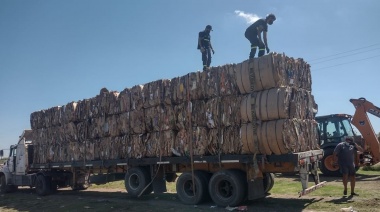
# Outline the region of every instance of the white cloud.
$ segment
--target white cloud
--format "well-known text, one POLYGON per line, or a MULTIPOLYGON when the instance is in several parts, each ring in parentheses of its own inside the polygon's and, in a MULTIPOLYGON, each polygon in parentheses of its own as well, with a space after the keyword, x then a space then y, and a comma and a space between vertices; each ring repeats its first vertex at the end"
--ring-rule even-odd
POLYGON ((258 15, 249 13, 245 13, 244 11, 236 10, 235 11, 235 15, 236 13, 238 17, 242 17, 248 24, 252 24, 253 23, 259 19, 261 18, 258 15))

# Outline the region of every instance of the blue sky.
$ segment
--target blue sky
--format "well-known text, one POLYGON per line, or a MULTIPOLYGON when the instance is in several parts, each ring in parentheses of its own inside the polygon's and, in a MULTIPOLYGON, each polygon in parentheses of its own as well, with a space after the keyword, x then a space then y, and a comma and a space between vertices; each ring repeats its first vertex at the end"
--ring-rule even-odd
MULTIPOLYGON (((0 0, 0 149, 8 148, 10 144, 15 144, 22 130, 30 128, 29 118, 32 112, 96 96, 103 87, 113 90, 120 91, 126 88, 160 79, 177 77, 202 68, 201 55, 196 48, 198 32, 203 30, 208 23, 214 27, 211 37, 215 52, 211 65, 216 66, 231 63, 238 63, 248 59, 250 44, 243 35, 250 22, 274 12, 278 19, 268 29, 268 43, 271 50, 291 57, 302 58, 311 65, 312 77, 312 92, 319 106, 319 115, 338 113, 354 114, 354 108, 348 99, 364 97, 380 107, 379 63, 380 59, 380 0, 323 0, 315 1, 295 0, 291 1, 275 0, 250 1, 246 0, 141 0, 137 1, 127 0, 83 0, 79 1, 69 0, 62 1, 54 0, 0 0)), ((380 118, 371 118, 375 131, 380 133, 380 118)))

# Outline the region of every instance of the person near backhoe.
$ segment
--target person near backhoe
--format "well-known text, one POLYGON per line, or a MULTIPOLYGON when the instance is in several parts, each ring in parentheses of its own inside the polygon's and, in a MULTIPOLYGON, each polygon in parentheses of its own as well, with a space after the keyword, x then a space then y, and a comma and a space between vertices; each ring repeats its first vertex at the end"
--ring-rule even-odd
POLYGON ((345 141, 342 142, 338 144, 334 150, 333 156, 334 160, 334 165, 339 165, 340 171, 342 175, 342 179, 344 187, 343 195, 347 195, 347 188, 348 180, 350 179, 351 192, 351 196, 357 195, 359 195, 355 193, 355 184, 356 180, 355 171, 356 173, 355 166, 355 160, 356 152, 359 151, 363 151, 362 147, 361 147, 355 143, 353 137, 346 137, 345 141))
POLYGON ((211 39, 210 32, 212 31, 212 27, 211 25, 207 25, 204 31, 199 32, 198 40, 198 44, 197 49, 199 49, 201 51, 202 55, 203 69, 204 71, 208 69, 210 67, 211 61, 211 50, 213 54, 215 53, 211 43, 211 39))
POLYGON ((258 48, 259 48, 258 57, 260 57, 264 55, 266 50, 268 54, 270 51, 267 41, 268 24, 272 25, 276 18, 274 14, 268 14, 265 19, 260 19, 255 22, 246 29, 245 33, 245 37, 250 41, 251 45, 251 49, 249 57, 250 59, 254 57, 258 48), (261 34, 263 34, 263 40, 261 35, 261 34))

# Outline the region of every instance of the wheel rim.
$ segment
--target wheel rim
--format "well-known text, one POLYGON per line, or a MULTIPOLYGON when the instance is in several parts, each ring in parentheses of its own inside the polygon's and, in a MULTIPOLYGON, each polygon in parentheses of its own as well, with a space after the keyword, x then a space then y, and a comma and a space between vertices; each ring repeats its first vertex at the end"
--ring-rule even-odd
POLYGON ((335 171, 339 170, 339 166, 338 165, 334 166, 334 159, 333 155, 330 155, 326 157, 324 161, 324 164, 327 170, 328 169, 330 171, 335 171))
POLYGON ((232 184, 228 181, 226 180, 222 180, 218 185, 218 193, 224 198, 228 198, 232 196, 233 192, 233 188, 232 184))
POLYGON ((140 182, 139 178, 137 174, 132 174, 129 178, 129 184, 131 188, 135 190, 139 187, 140 183, 140 182))
POLYGON ((190 180, 189 180, 185 182, 183 186, 183 189, 188 196, 194 196, 194 195, 196 191, 196 187, 195 185, 193 190, 193 182, 190 180), (195 188, 195 192, 194 190, 195 188))

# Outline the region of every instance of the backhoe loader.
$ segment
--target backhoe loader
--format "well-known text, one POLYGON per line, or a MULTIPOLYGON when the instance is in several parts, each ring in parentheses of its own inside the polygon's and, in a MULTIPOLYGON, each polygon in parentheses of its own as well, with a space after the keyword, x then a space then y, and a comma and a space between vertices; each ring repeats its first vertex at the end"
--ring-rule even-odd
POLYGON ((323 149, 324 155, 321 164, 320 169, 324 175, 331 176, 340 176, 339 167, 334 164, 333 156, 333 152, 337 144, 345 140, 345 138, 349 136, 354 137, 355 142, 363 148, 364 152, 358 152, 356 156, 356 169, 362 166, 370 166, 380 162, 380 146, 378 138, 367 115, 369 113, 379 118, 380 118, 380 108, 364 98, 357 99, 350 99, 350 102, 355 106, 355 112, 353 116, 345 114, 337 114, 315 117, 318 123, 318 127, 320 139, 320 148, 323 149), (361 135, 356 135, 351 125, 352 123, 359 131, 361 135))

